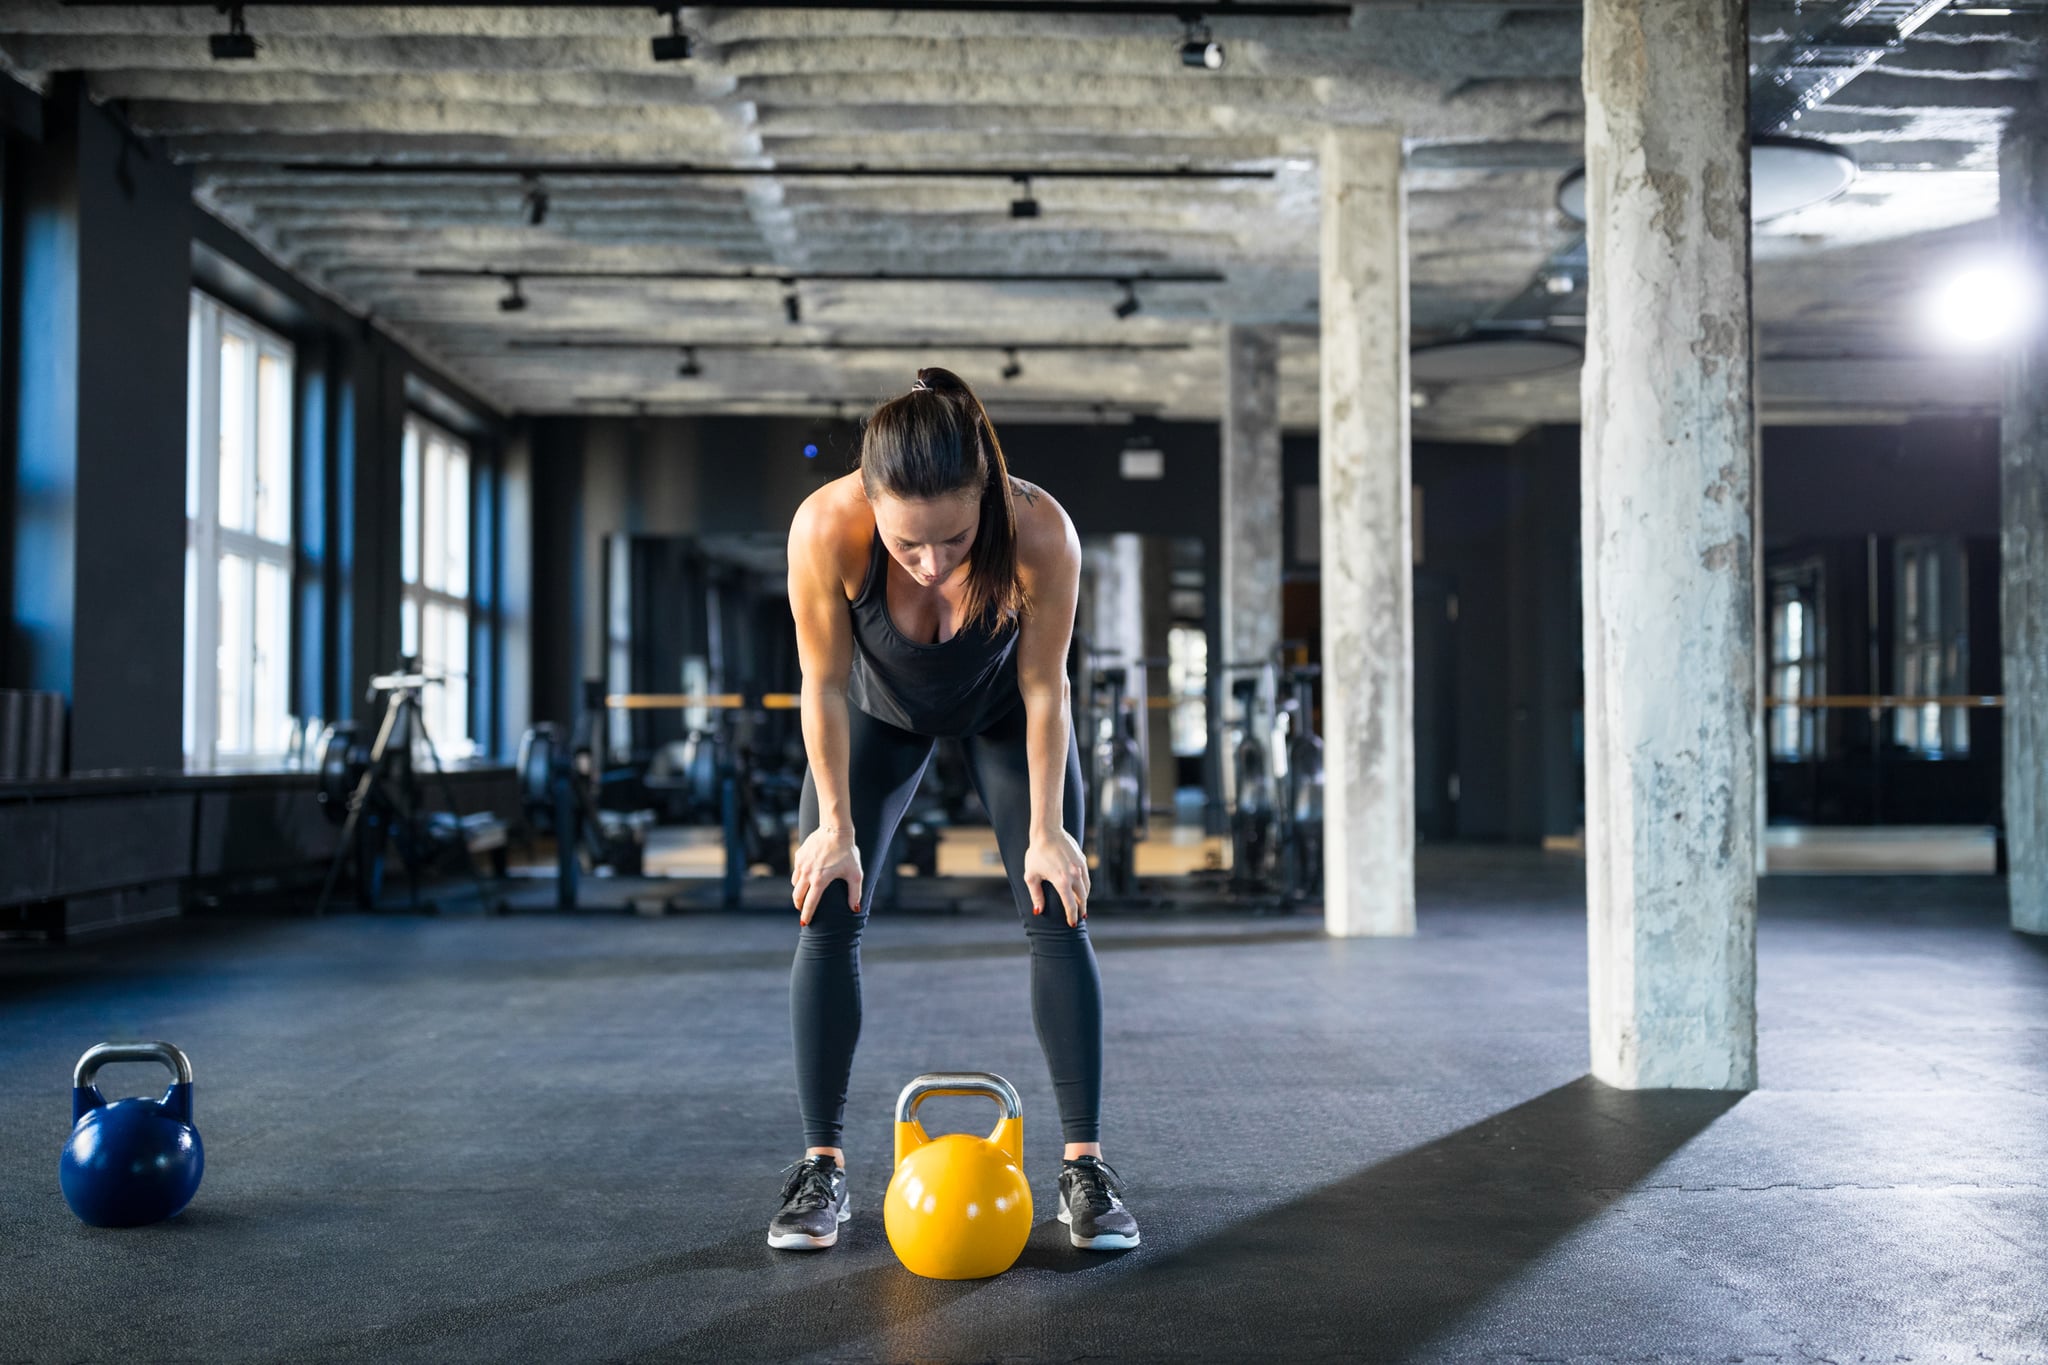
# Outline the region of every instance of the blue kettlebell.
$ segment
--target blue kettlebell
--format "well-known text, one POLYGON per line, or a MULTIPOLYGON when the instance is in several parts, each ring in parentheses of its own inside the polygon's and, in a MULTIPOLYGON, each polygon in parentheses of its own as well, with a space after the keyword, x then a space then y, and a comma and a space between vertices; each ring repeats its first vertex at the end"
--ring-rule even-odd
POLYGON ((88 1050, 76 1065, 73 1094, 74 1127, 60 1157, 60 1185, 68 1205, 85 1223, 105 1227, 141 1226, 170 1218, 185 1208, 200 1186, 204 1161, 202 1144, 192 1116, 192 1070, 188 1057, 166 1041, 128 1044, 103 1043, 88 1050), (92 1081, 103 1065, 128 1061, 159 1061, 172 1070, 175 1080, 162 1098, 126 1097, 109 1103, 92 1081))

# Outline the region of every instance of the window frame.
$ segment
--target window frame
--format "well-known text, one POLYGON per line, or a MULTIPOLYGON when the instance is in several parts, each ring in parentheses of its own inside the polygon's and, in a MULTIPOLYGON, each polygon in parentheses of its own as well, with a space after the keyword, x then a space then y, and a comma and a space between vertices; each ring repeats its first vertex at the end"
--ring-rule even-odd
MULTIPOLYGON (((1769 653, 1767 694, 1782 701, 1823 696, 1826 691, 1826 572, 1824 559, 1818 555, 1771 570, 1768 577, 1767 649, 1769 653), (1801 605, 1802 637, 1794 650, 1785 649, 1780 623, 1782 609, 1793 601, 1801 605), (1795 671, 1799 681, 1796 693, 1785 686, 1795 671)), ((1773 706, 1766 725, 1769 761, 1798 763, 1817 761, 1826 758, 1826 728, 1817 707, 1773 706), (1794 745, 1781 744, 1782 730, 1788 723, 1797 727, 1794 745)))
MULTIPOLYGON (((444 672, 450 681, 428 691, 423 700, 427 731, 439 760, 471 758, 485 751, 485 741, 478 736, 478 566, 476 560, 479 462, 477 443, 419 408, 410 406, 405 415, 400 456, 400 625, 402 645, 410 632, 410 647, 402 651, 416 657, 422 670, 444 672), (463 592, 428 585, 430 544, 428 470, 430 440, 461 454, 463 474, 459 490, 463 537, 460 556, 463 592), (463 645, 463 666, 459 673, 445 670, 445 660, 430 663, 425 652, 426 619, 432 607, 456 616, 463 645), (460 696, 460 734, 448 734, 450 697, 460 696)), ((443 548, 443 569, 455 562, 446 552, 447 514, 458 503, 445 497, 450 490, 445 476, 439 506, 444 514, 437 541, 443 548)))
MULTIPOLYGON (((1893 664, 1896 693, 1901 696, 1966 695, 1969 681, 1969 558, 1963 537, 1952 535, 1900 536, 1893 546, 1894 601, 1893 664), (1934 570, 1930 589, 1927 569, 1934 570)), ((1893 707, 1889 739, 1897 747, 1925 761, 1968 760, 1972 751, 1968 708, 1929 704, 1893 707)))
POLYGON ((289 754, 293 697, 293 604, 296 576, 295 499, 299 475, 296 430, 297 349, 291 339, 202 288, 193 287, 188 302, 185 639, 182 744, 187 767, 197 772, 282 761, 289 754), (237 606, 249 621, 246 696, 239 707, 248 742, 245 747, 222 748, 222 641, 226 624, 220 601, 223 561, 231 556, 250 564, 246 601, 237 606), (249 347, 239 420, 250 452, 245 472, 249 530, 221 523, 223 448, 223 348, 232 336, 249 347), (265 567, 280 576, 275 639, 257 628, 265 567), (284 723, 265 741, 258 706, 261 678, 269 672, 284 723), (261 450, 266 428, 282 437, 281 486, 273 489, 265 482, 261 450), (265 422, 263 363, 267 358, 283 364, 282 381, 274 387, 285 409, 265 422), (282 539, 270 539, 263 531, 263 521, 272 520, 282 539))

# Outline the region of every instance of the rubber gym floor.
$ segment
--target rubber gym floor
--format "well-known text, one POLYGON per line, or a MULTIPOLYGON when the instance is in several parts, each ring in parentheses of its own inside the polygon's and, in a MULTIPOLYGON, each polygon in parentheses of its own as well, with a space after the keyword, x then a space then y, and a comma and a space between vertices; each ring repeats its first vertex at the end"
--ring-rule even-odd
MULTIPOLYGON (((763 1243, 782 1167, 798 1153, 786 1012, 793 920, 777 914, 192 919, 98 945, 0 951, 0 1360, 1288 1360, 2023 1361, 2048 1354, 2048 949, 2006 929, 2002 884, 1980 877, 1768 878, 1758 932, 1762 1087, 1749 1095, 1615 1091, 1587 1079, 1583 865, 1555 854, 1423 849, 1414 939, 1331 941, 1310 916, 1096 916, 1107 1003, 1106 1157, 1123 1173, 1145 1244, 1116 1256, 1071 1250, 1052 1214, 1059 1130, 1028 1014, 1023 939, 1007 906, 959 915, 876 916, 865 950, 866 1018, 849 1113, 855 1215, 834 1251, 796 1256, 763 1243), (918 1071, 993 1069, 1021 1088, 1038 1225, 1017 1267, 987 1282, 926 1282, 896 1264, 880 1225, 894 1093, 918 1071), (208 1171, 185 1214, 146 1230, 93 1230, 72 1219, 56 1188, 72 1065, 86 1046, 113 1037, 167 1038, 191 1053, 208 1171)), ((987 1102, 943 1098, 925 1106, 929 1128, 987 1130, 987 1102)), ((165 1074, 129 1064, 103 1073, 108 1093, 160 1092, 165 1074)))

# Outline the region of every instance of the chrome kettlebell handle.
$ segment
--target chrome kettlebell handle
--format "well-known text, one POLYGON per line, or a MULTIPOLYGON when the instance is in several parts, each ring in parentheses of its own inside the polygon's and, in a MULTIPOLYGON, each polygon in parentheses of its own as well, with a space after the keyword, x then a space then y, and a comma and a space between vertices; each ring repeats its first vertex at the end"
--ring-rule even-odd
POLYGON ((994 1099, 1002 1107, 1004 1119, 1021 1119, 1021 1098, 1013 1085, 1000 1075, 985 1072, 929 1073, 913 1078, 900 1093, 896 1107, 896 1122, 914 1123, 917 1110, 925 1099, 934 1095, 983 1096, 994 1099))
POLYGON ((191 1065, 184 1051, 167 1042, 156 1041, 133 1043, 102 1043, 91 1048, 79 1059, 74 1074, 74 1089, 82 1089, 90 1086, 99 1070, 106 1065, 119 1062, 152 1061, 160 1062, 172 1071, 177 1084, 191 1085, 193 1078, 191 1065))

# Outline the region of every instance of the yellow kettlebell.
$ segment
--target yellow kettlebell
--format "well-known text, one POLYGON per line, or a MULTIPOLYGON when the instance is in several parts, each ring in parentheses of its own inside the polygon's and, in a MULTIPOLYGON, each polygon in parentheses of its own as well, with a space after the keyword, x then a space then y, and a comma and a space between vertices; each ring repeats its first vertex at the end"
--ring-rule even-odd
POLYGON ((1009 1081, 992 1073, 931 1073, 914 1078, 900 1093, 896 1109, 896 1169, 885 1196, 885 1227, 890 1243, 904 1266, 918 1275, 940 1279, 970 1279, 996 1275, 1008 1269, 1018 1258, 1031 1230, 1033 1211, 1029 1186, 1022 1170, 1021 1098, 1009 1081), (930 1139, 915 1116, 922 1101, 933 1095, 977 1095, 996 1099, 1004 1114, 988 1139, 957 1133, 930 1139))

